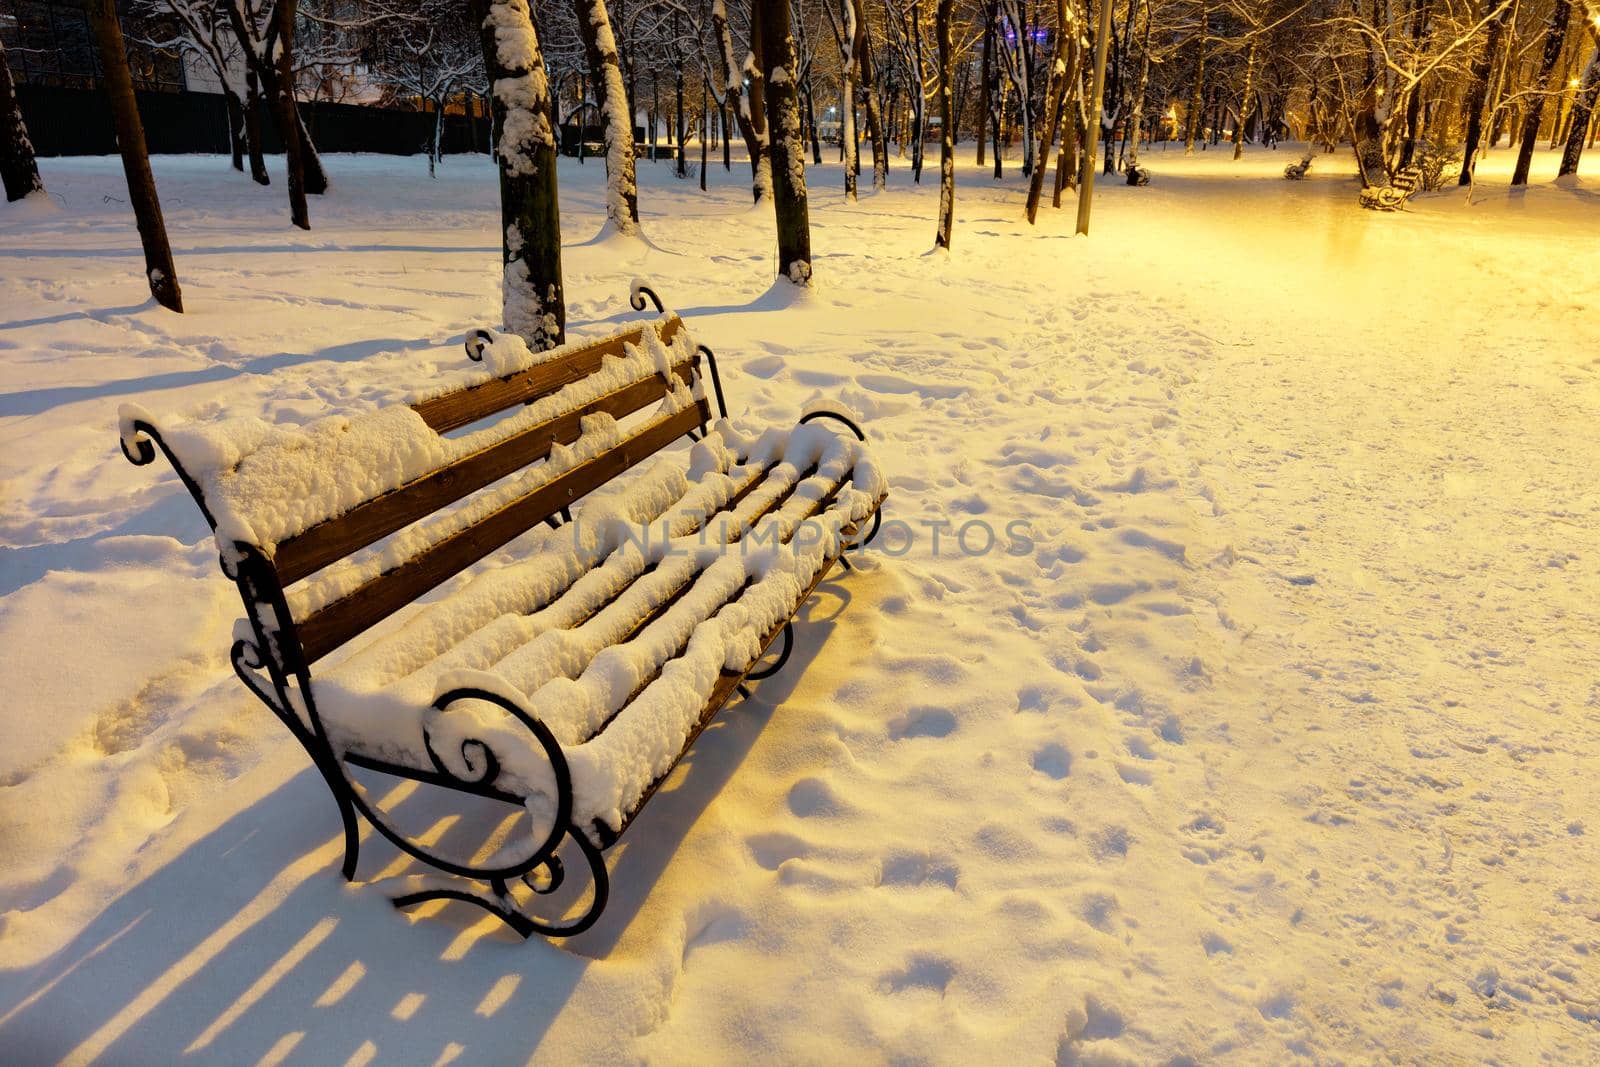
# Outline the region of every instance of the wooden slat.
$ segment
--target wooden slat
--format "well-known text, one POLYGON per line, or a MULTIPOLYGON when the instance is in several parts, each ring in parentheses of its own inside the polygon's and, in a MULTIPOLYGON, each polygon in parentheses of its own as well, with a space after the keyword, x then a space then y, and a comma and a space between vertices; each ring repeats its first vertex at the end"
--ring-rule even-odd
MULTIPOLYGON (((690 732, 680 753, 671 766, 647 788, 625 817, 621 829, 614 832, 598 820, 594 825, 601 848, 608 848, 617 841, 693 746, 748 673, 748 669, 743 672, 724 672, 720 675, 698 720, 690 732)), ((757 664, 784 629, 836 565, 839 557, 835 555, 823 563, 788 617, 770 630, 759 643, 760 651, 751 666, 757 664)), ((861 530, 871 519, 870 513, 858 523, 841 530, 842 540, 847 540, 861 530)))
POLYGON ((525 403, 556 391, 597 371, 606 356, 622 356, 624 344, 640 344, 645 329, 657 329, 662 342, 670 345, 683 324, 681 318, 673 314, 577 349, 559 359, 540 364, 510 376, 416 403, 412 406, 431 428, 442 433, 465 426, 517 404, 525 403))
POLYGON ((701 401, 665 419, 655 422, 624 442, 498 510, 468 528, 446 538, 399 566, 299 622, 298 631, 306 663, 312 663, 539 523, 710 419, 708 406, 701 401))
MULTIPOLYGON (((536 425, 360 505, 345 514, 316 525, 278 546, 273 559, 280 580, 285 587, 360 549, 549 454, 554 444, 570 444, 580 437, 582 417, 603 412, 620 419, 664 398, 667 388, 658 375, 645 380, 603 396, 570 413, 536 425)), ((676 375, 686 382, 692 381, 695 359, 675 367, 676 375)))

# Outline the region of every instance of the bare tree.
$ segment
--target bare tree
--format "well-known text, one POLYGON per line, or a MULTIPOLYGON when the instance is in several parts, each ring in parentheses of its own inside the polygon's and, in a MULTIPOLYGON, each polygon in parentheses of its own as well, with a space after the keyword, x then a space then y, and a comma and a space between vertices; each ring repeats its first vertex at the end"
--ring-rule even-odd
POLYGON ((572 0, 605 132, 605 160, 607 171, 607 221, 619 233, 631 235, 639 232, 639 214, 633 122, 628 95, 622 73, 620 56, 605 0, 572 0))
POLYGON ((163 307, 182 313, 182 298, 150 165, 141 120, 138 112, 124 42, 113 0, 89 0, 87 7, 102 70, 102 80, 113 119, 127 183, 146 262, 146 275, 152 296, 163 307))
POLYGON ((772 192, 777 226, 779 275, 797 286, 809 286, 812 276, 809 222, 804 169, 804 146, 799 115, 795 49, 791 30, 788 0, 754 0, 752 15, 755 25, 752 35, 759 46, 761 76, 766 86, 766 110, 771 139, 772 192))
POLYGON ((1537 139, 1546 96, 1545 89, 1562 54, 1571 7, 1569 0, 1554 0, 1544 38, 1544 48, 1527 114, 1523 119, 1522 137, 1511 183, 1513 187, 1527 184, 1533 152, 1537 139))
POLYGON ((431 106, 433 117, 428 148, 429 177, 436 176, 436 165, 442 160, 443 117, 447 100, 476 79, 482 64, 481 47, 458 0, 420 0, 415 18, 393 19, 383 36, 372 69, 374 76, 431 106))
POLYGON ((941 120, 940 194, 939 217, 935 245, 946 250, 951 247, 954 213, 954 167, 955 163, 954 50, 951 25, 953 0, 938 0, 935 16, 935 33, 938 58, 938 92, 941 120))

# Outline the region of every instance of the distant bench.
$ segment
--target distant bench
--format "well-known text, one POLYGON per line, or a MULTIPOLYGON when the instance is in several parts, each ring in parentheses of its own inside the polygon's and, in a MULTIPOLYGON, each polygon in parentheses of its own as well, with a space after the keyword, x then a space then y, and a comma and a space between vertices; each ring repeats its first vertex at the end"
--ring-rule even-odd
MULTIPOLYGON (((236 582, 245 607, 230 654, 237 675, 297 737, 332 790, 344 823, 346 880, 355 877, 359 813, 399 848, 439 872, 394 880, 396 907, 443 899, 470 902, 496 915, 521 934, 571 935, 591 926, 607 902, 604 849, 615 843, 730 695, 781 667, 792 645, 792 617, 849 548, 874 536, 887 489, 856 424, 838 413, 814 411, 789 430, 750 435, 712 417, 707 376, 720 414, 726 415, 714 358, 672 313, 601 337, 534 354, 518 338, 475 332, 467 350, 486 367, 463 384, 362 413, 283 430, 256 420, 165 426, 133 404, 121 410, 121 449, 137 465, 165 453, 214 531, 226 575, 236 582), (451 855, 398 825, 351 768, 435 786, 523 809, 515 830, 492 848, 481 838, 468 855, 451 855), (310 668, 506 544, 526 534, 532 547, 419 607, 314 680, 310 668), (541 919, 531 906, 563 884, 563 843, 581 852, 593 880, 586 896, 541 919), (667 459, 623 478, 645 460, 686 435, 695 441, 686 464, 667 459), (776 663, 754 669, 780 635, 785 642, 776 663)), ((664 313, 653 291, 635 284, 635 309, 649 296, 664 313)))
POLYGON ((1389 186, 1374 186, 1362 189, 1360 196, 1360 206, 1373 210, 1390 211, 1402 210, 1406 202, 1420 187, 1422 176, 1421 169, 1413 165, 1402 169, 1394 175, 1389 186))

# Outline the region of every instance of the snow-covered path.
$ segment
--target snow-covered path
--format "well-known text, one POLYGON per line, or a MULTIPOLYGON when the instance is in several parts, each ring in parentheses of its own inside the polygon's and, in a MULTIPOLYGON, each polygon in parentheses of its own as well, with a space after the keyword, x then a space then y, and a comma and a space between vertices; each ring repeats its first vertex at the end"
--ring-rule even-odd
MULTIPOLYGON (((734 181, 705 196, 644 165, 642 202, 655 251, 579 243, 599 227, 598 166, 564 170, 571 319, 581 326, 619 317, 629 276, 649 275, 719 355, 733 408, 773 422, 823 400, 861 414, 892 477, 890 514, 906 524, 859 573, 829 583, 805 615, 792 663, 710 730, 613 859, 614 901, 600 927, 564 946, 515 942, 469 912, 397 917, 378 894, 338 882, 333 807, 290 738, 240 691, 223 656, 235 606, 189 500, 115 454, 114 406, 256 413, 291 422, 390 393, 460 358, 456 338, 496 306, 492 171, 455 159, 430 186, 419 162, 335 157, 336 189, 303 236, 288 230, 278 200, 205 160, 157 160, 190 312, 180 320, 138 304, 134 233, 117 205, 114 160, 56 162, 44 175, 71 211, 6 213, 0 298, 0 671, 8 694, 0 772, 0 1043, 44 1059, 170 1062, 862 1061, 1119 1063, 1592 1059, 1600 1055, 1597 928, 1600 519, 1599 207, 1590 191, 1539 187, 1508 201, 1491 160, 1478 207, 1431 196, 1398 217, 1357 211, 1344 157, 1324 158, 1300 185, 1278 178, 1287 153, 1256 152, 1243 163, 1154 151, 1150 188, 1102 187, 1091 241, 1072 239, 1070 208, 1024 226, 1017 189, 962 170, 954 257, 927 258, 936 189, 895 189, 847 208, 831 166, 813 176, 819 295, 794 309, 765 301, 770 229, 734 181)), ((404 866, 373 843, 364 880, 404 866)))

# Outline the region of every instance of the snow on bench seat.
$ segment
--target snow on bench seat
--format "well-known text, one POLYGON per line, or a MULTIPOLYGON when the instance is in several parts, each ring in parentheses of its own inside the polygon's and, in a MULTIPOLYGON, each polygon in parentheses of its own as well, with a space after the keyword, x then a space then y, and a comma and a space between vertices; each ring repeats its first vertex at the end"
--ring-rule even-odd
POLYGON ((449 690, 474 687, 501 694, 547 725, 561 744, 572 776, 574 825, 600 823, 616 832, 648 788, 678 757, 723 672, 744 673, 760 653, 759 641, 793 614, 820 569, 840 552, 840 534, 869 518, 886 492, 882 475, 856 439, 821 422, 746 438, 724 420, 690 450, 688 465, 668 457, 620 487, 614 483, 590 496, 569 526, 537 532, 528 558, 481 575, 443 600, 429 604, 394 632, 381 636, 313 683, 316 704, 336 748, 423 770, 430 767, 427 742, 452 771, 468 779, 481 769, 476 742, 489 746, 501 768, 495 787, 527 798, 536 815, 549 812, 554 784, 545 754, 519 725, 488 704, 461 701, 440 712, 431 705, 449 690))

